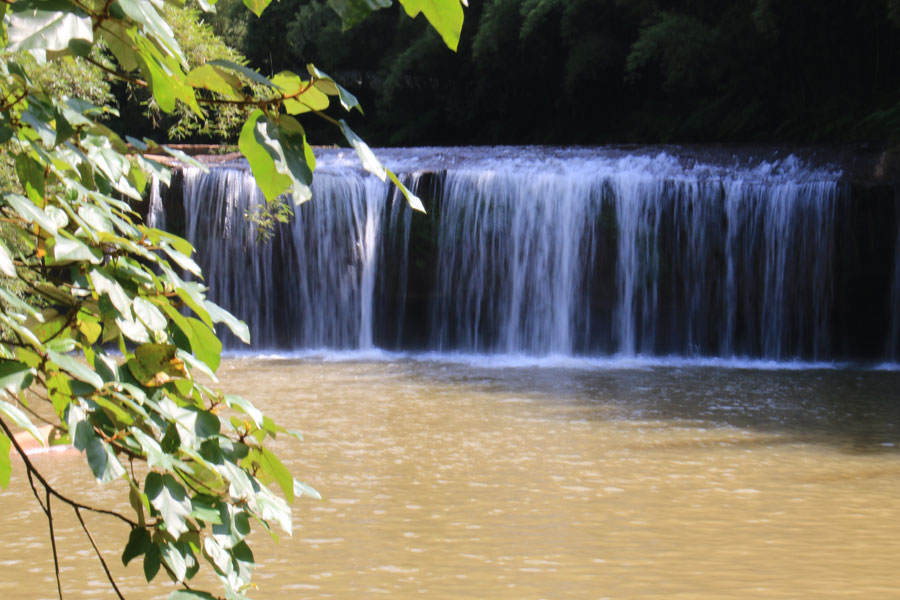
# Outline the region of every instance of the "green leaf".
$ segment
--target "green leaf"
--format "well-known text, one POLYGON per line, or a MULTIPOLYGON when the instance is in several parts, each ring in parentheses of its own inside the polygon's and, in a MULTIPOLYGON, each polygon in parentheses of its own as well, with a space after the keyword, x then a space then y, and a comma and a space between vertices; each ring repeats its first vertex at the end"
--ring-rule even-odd
POLYGON ((9 251, 1 239, 0 242, 0 273, 8 277, 16 277, 17 273, 9 251))
POLYGON ((99 250, 89 247, 79 240, 62 235, 58 235, 55 239, 52 250, 53 254, 53 263, 58 264, 77 262, 87 262, 91 264, 101 264, 103 259, 102 254, 99 250))
POLYGON ((356 133, 352 131, 347 123, 343 119, 339 122, 342 133, 355 150, 362 164, 363 168, 373 174, 381 180, 385 181, 387 177, 387 170, 382 164, 369 147, 356 133))
POLYGON ((15 424, 29 432, 37 441, 44 445, 44 440, 41 434, 24 412, 15 406, 5 401, 0 400, 0 412, 8 416, 15 424))
POLYGON ((167 531, 176 539, 189 530, 185 520, 190 514, 192 509, 191 504, 184 487, 170 474, 162 474, 151 472, 146 476, 144 491, 150 503, 161 515, 167 531))
POLYGON ((360 113, 363 113, 362 108, 355 96, 337 83, 333 78, 321 71, 311 63, 306 66, 308 71, 315 79, 315 86, 327 95, 337 95, 344 109, 348 112, 355 107, 360 113))
POLYGON ((195 88, 199 88, 206 89, 232 99, 241 99, 242 83, 237 77, 221 68, 208 64, 204 64, 194 69, 188 73, 187 81, 195 88))
POLYGON ((224 398, 227 405, 230 407, 239 409, 249 416, 257 428, 261 428, 263 424, 263 413, 249 401, 241 397, 233 395, 228 395, 226 394, 224 398))
POLYGON ((160 245, 161 249, 179 266, 199 278, 203 277, 200 268, 193 259, 173 248, 163 241, 160 245))
POLYGON ((388 177, 401 192, 412 209, 423 213, 427 213, 421 200, 404 185, 390 169, 386 169, 386 173, 388 177))
POLYGON ((132 306, 135 316, 149 329, 153 331, 164 330, 168 324, 166 317, 158 310, 154 304, 142 297, 136 297, 133 302, 132 306))
POLYGON ((123 565, 127 566, 131 560, 147 552, 151 545, 151 535, 144 527, 135 527, 132 530, 122 556, 122 561, 123 565))
POLYGON ((10 455, 11 451, 11 440, 2 432, 0 432, 0 489, 6 489, 9 483, 11 474, 11 459, 10 455))
POLYGON ((191 348, 194 355, 205 363, 215 372, 218 368, 221 358, 222 344, 213 331, 209 327, 199 320, 192 317, 185 317, 184 322, 190 330, 184 332, 188 337, 191 343, 191 348))
POLYGON ((125 291, 117 281, 108 277, 98 269, 95 269, 90 272, 90 278, 94 288, 97 291, 98 295, 107 294, 112 304, 121 316, 126 318, 131 315, 131 300, 125 291))
POLYGON ((222 59, 217 59, 208 62, 207 64, 220 67, 234 71, 254 82, 274 89, 279 88, 272 81, 250 68, 228 60, 222 59))
POLYGON ((195 496, 191 499, 192 509, 190 517, 200 520, 210 524, 221 524, 221 518, 219 502, 215 498, 202 496, 195 496))
POLYGON ((20 10, 16 10, 17 6, 27 3, 18 2, 13 4, 13 12, 8 16, 7 27, 8 42, 6 50, 12 52, 23 50, 52 50, 59 51, 67 49, 70 41, 78 39, 93 42, 92 20, 84 12, 73 10, 72 4, 49 3, 48 9, 35 8, 20 10), (57 10, 64 7, 69 10, 57 10))
POLYGON ((261 466, 275 479, 289 503, 293 503, 294 499, 294 481, 289 471, 273 452, 263 446, 260 451, 261 466))
POLYGON ((153 543, 147 550, 144 555, 143 569, 147 583, 148 582, 152 581, 160 569, 161 563, 161 556, 159 546, 153 543))
POLYGON ((250 345, 250 334, 249 327, 242 321, 235 317, 229 312, 210 301, 205 301, 204 305, 214 323, 223 323, 230 329, 233 334, 246 344, 250 345))
POLYGON ((75 378, 89 384, 97 389, 101 389, 104 384, 103 380, 93 369, 76 359, 67 355, 48 350, 47 355, 50 360, 75 378))
POLYGON ((294 479, 293 484, 293 489, 295 496, 299 496, 304 495, 309 496, 316 499, 321 499, 319 492, 307 484, 294 479))
POLYGON ((239 147, 242 153, 247 159, 257 183, 267 201, 271 201, 287 190, 293 183, 290 176, 279 173, 273 155, 277 157, 280 152, 280 144, 277 149, 273 146, 278 143, 268 137, 267 119, 261 110, 256 110, 249 118, 242 128, 239 138, 239 147))
POLYGON ((261 16, 263 12, 271 2, 271 0, 243 0, 244 5, 252 11, 257 17, 261 16))
POLYGON ((36 370, 23 363, 17 361, 11 360, 0 359, 0 388, 8 390, 11 394, 15 394, 20 390, 30 386, 36 373, 36 370))
POLYGON ((159 13, 153 3, 145 0, 118 0, 119 6, 129 17, 144 26, 144 31, 166 47, 179 62, 184 63, 185 59, 170 27, 166 21, 159 13))
POLYGON ((48 232, 53 235, 57 235, 57 230, 55 222, 39 207, 35 205, 32 201, 22 196, 15 194, 7 194, 2 197, 23 219, 30 223, 35 223, 48 232))
POLYGON ((128 360, 126 364, 130 372, 141 385, 151 387, 161 386, 175 378, 180 378, 188 376, 184 364, 180 359, 176 357, 177 347, 170 344, 155 344, 147 343, 139 346, 135 349, 134 358, 128 360))
POLYGON ((389 7, 391 4, 391 0, 328 0, 329 6, 340 16, 342 23, 342 28, 345 30, 356 25, 372 12, 376 10, 389 7))
POLYGON ((441 36, 448 47, 453 50, 457 50, 464 17, 463 9, 459 0, 399 0, 409 16, 413 18, 422 13, 433 27, 441 36))
POLYGON ((187 562, 185 554, 182 553, 182 548, 168 542, 160 544, 161 557, 164 563, 168 566, 169 570, 177 582, 183 582, 187 573, 187 562))

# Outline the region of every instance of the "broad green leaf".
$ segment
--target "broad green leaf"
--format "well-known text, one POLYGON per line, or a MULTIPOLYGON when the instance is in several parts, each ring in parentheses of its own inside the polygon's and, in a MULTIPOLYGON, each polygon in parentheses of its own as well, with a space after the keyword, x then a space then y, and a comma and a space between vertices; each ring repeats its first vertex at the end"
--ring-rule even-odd
POLYGON ((241 75, 254 82, 275 89, 279 88, 272 81, 250 68, 225 59, 218 59, 207 62, 207 64, 220 67, 226 69, 231 70, 241 75))
POLYGON ((142 297, 136 297, 132 304, 132 308, 136 317, 149 329, 153 331, 164 330, 168 324, 168 320, 165 317, 154 304, 142 297))
POLYGON ((402 183, 399 179, 390 169, 386 169, 386 174, 391 181, 402 193, 412 209, 424 213, 426 212, 425 208, 421 200, 402 183))
POLYGON ((99 250, 91 248, 79 240, 60 235, 55 238, 53 246, 53 262, 57 264, 86 261, 91 264, 102 264, 102 254, 99 250))
POLYGON ((168 245, 165 241, 160 244, 161 248, 177 265, 200 279, 202 276, 201 269, 193 259, 168 245))
POLYGON ((170 27, 157 10, 153 3, 146 0, 118 0, 118 4, 127 15, 135 21, 143 25, 145 33, 149 34, 166 47, 179 62, 185 63, 185 59, 170 27))
POLYGON ((80 404, 74 402, 69 404, 65 414, 73 446, 77 449, 85 452, 89 466, 96 479, 101 483, 105 483, 121 477, 125 474, 125 470, 109 445, 102 441, 95 432, 93 423, 90 416, 80 404))
POLYGON ((130 430, 132 434, 146 454, 148 465, 152 468, 158 468, 167 471, 177 468, 187 471, 191 470, 188 465, 172 454, 164 451, 158 442, 141 430, 133 426, 130 430))
POLYGON ((261 16, 263 12, 271 2, 271 0, 243 0, 244 5, 252 11, 257 17, 261 16))
POLYGON ((0 359, 0 388, 8 390, 10 393, 15 394, 21 389, 27 388, 31 383, 36 373, 35 369, 19 361, 0 359))
POLYGON ((30 200, 22 196, 15 194, 6 194, 3 198, 12 208, 21 217, 30 223, 35 223, 53 235, 56 235, 57 231, 55 223, 41 208, 37 206, 30 200))
POLYGON ((316 499, 321 499, 319 492, 307 484, 294 479, 293 484, 293 489, 295 496, 299 496, 304 495, 309 496, 316 499))
POLYGON ((206 89, 232 99, 241 99, 242 82, 235 76, 221 68, 209 64, 205 64, 196 68, 189 72, 187 80, 193 87, 206 89))
POLYGON ((277 522, 281 529, 289 535, 292 535, 292 517, 290 507, 285 500, 277 496, 266 487, 262 487, 252 499, 256 504, 255 509, 261 519, 265 521, 273 521, 277 522))
POLYGON ((10 455, 11 451, 11 440, 2 432, 0 432, 0 489, 6 489, 10 481, 11 469, 11 459, 10 455))
POLYGON ((207 300, 204 305, 214 323, 223 323, 230 329, 233 334, 246 344, 250 344, 250 334, 249 327, 242 321, 233 316, 232 314, 212 302, 207 300))
POLYGON ((144 554, 143 569, 146 580, 148 582, 152 581, 155 577, 159 570, 161 565, 161 555, 159 546, 155 544, 151 544, 144 554))
POLYGON ((185 324, 190 328, 190 332, 184 332, 188 336, 191 342, 192 350, 194 355, 205 363, 215 372, 220 364, 222 344, 216 336, 214 331, 205 324, 199 320, 191 317, 185 317, 185 324))
POLYGON ((288 503, 293 503, 294 499, 294 491, 293 478, 289 471, 273 452, 263 446, 260 450, 261 465, 276 481, 287 499, 288 503))
POLYGON ((176 582, 180 582, 184 581, 187 571, 187 560, 181 549, 177 545, 166 542, 160 545, 161 557, 163 561, 168 567, 176 582))
POLYGON ((70 3, 67 11, 57 10, 60 4, 56 3, 51 9, 45 10, 32 8, 19 11, 15 10, 16 4, 13 5, 13 12, 8 16, 7 27, 8 43, 6 49, 11 52, 23 50, 42 50, 59 51, 67 49, 70 42, 77 39, 91 43, 93 39, 92 21, 84 12, 74 10, 70 3))
POLYGON ((190 156, 184 152, 166 145, 163 145, 159 147, 169 155, 179 160, 182 164, 194 167, 199 169, 206 174, 209 170, 209 167, 204 163, 190 156))
POLYGON ((110 446, 99 439, 95 439, 85 450, 89 465, 96 479, 101 483, 106 483, 122 477, 127 473, 110 446))
POLYGON ((219 504, 220 523, 212 526, 213 538, 222 549, 229 549, 240 543, 250 532, 249 518, 244 509, 233 504, 228 504, 223 502, 219 504))
POLYGON ((385 168, 366 143, 354 132, 350 128, 344 120, 340 120, 340 127, 344 136, 355 150, 362 164, 363 168, 376 176, 384 182, 387 178, 387 171, 385 168))
POLYGON ((267 119, 261 110, 257 110, 252 114, 242 128, 239 138, 239 147, 242 153, 247 159, 257 183, 267 201, 271 201, 287 190, 293 183, 292 178, 279 172, 273 155, 277 157, 280 152, 280 146, 274 147, 277 142, 268 137, 267 119))
POLYGON ((202 496, 197 495, 191 499, 192 508, 191 517, 205 522, 211 524, 221 524, 221 518, 219 502, 215 498, 202 496))
POLYGON ((389 7, 391 4, 391 0, 328 0, 329 6, 338 14, 341 19, 343 29, 346 30, 356 25, 372 12, 376 10, 389 7))
POLYGON ((141 385, 151 387, 161 386, 175 378, 187 377, 187 373, 183 361, 176 357, 177 348, 173 345, 167 344, 148 344, 139 345, 134 352, 135 356, 126 363, 130 372, 141 385))
POLYGON ((354 95, 341 86, 328 75, 320 70, 312 64, 308 64, 307 69, 311 76, 315 77, 315 86, 325 94, 338 96, 343 108, 347 111, 356 108, 360 113, 364 113, 357 99, 354 95))
POLYGON ((453 50, 457 50, 464 17, 463 9, 460 0, 399 0, 409 16, 413 18, 422 13, 433 27, 441 36, 448 47, 453 50))
POLYGON ((30 305, 1 287, 0 288, 0 298, 14 309, 20 311, 26 316, 40 318, 40 314, 30 305))
POLYGON ((101 389, 104 383, 100 376, 92 369, 80 361, 70 356, 49 350, 48 349, 47 355, 50 360, 75 378, 91 385, 97 389, 101 389))
POLYGON ((98 295, 107 294, 112 304, 122 317, 128 317, 131 313, 131 301, 127 294, 118 282, 108 277, 98 269, 95 269, 90 272, 90 276, 94 289, 97 291, 98 295))
POLYGON ((8 277, 16 277, 17 273, 9 251, 1 239, 0 242, 0 273, 8 277))
POLYGON ((11 419, 15 424, 24 429, 44 446, 44 439, 40 432, 34 425, 25 413, 17 407, 5 401, 0 400, 0 411, 11 419))
POLYGON ((189 515, 192 509, 191 504, 184 487, 171 474, 160 474, 156 472, 151 472, 146 476, 144 491, 153 507, 159 512, 165 524, 166 530, 176 539, 189 530, 185 520, 189 515))
POLYGON ((114 20, 104 20, 99 27, 99 36, 104 41, 119 63, 125 71, 131 71, 136 70, 139 66, 137 59, 137 55, 138 49, 122 22, 114 20))
POLYGON ((126 567, 132 559, 142 555, 151 547, 151 536, 147 529, 140 527, 134 527, 131 532, 127 543, 122 555, 122 562, 126 567))
POLYGON ((22 186, 26 190, 26 194, 34 203, 42 203, 45 191, 45 176, 43 166, 27 154, 20 154, 15 157, 15 163, 16 173, 22 186))
POLYGON ((263 413, 249 401, 241 397, 233 395, 225 395, 225 402, 230 407, 239 409, 249 416, 257 428, 261 428, 263 423, 263 413))

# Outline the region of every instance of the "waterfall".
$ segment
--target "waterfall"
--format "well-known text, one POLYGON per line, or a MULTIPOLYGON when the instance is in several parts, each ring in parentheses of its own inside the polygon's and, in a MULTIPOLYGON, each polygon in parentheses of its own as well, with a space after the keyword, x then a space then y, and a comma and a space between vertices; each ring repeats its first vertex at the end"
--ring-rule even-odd
POLYGON ((187 237, 197 248, 211 299, 246 321, 251 329, 255 347, 363 349, 372 347, 372 304, 380 230, 379 219, 389 193, 388 186, 373 178, 349 177, 317 171, 313 197, 269 242, 256 241, 256 225, 245 217, 266 201, 245 168, 224 167, 212 169, 208 175, 195 168, 184 168, 184 196, 187 237))
MULTIPOLYGON (((243 163, 213 167, 208 174, 184 168, 185 235, 196 246, 212 299, 249 323, 256 348, 311 349, 415 349, 448 352, 548 355, 665 355, 824 360, 877 357, 884 350, 896 359, 900 300, 900 258, 890 260, 890 275, 876 270, 874 290, 852 289, 854 267, 840 251, 858 237, 838 214, 855 210, 836 168, 811 167, 794 157, 737 161, 688 159, 671 152, 630 152, 606 149, 476 148, 426 148, 381 151, 383 158, 429 206, 429 215, 414 215, 392 188, 362 171, 346 151, 320 151, 311 201, 297 208, 295 216, 266 243, 255 242, 255 225, 243 216, 264 201, 243 163), (867 295, 877 294, 884 314, 880 333, 860 325, 867 295)), ((890 254, 900 257, 900 225, 892 226, 890 254)))

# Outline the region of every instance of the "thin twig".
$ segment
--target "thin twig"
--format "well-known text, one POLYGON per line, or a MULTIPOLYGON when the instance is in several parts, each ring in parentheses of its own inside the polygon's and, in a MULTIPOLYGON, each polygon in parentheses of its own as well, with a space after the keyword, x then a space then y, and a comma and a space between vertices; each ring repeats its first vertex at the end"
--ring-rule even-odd
POLYGON ((46 502, 46 508, 45 512, 47 517, 50 535, 50 538, 54 562, 54 566, 59 598, 63 600, 58 554, 53 523, 51 504, 50 492, 49 488, 45 488, 46 502))
POLYGON ((86 535, 90 541, 93 548, 106 574, 107 578, 120 600, 126 600, 119 589, 109 569, 107 564, 86 525, 80 513, 80 509, 74 506, 74 511, 86 535))

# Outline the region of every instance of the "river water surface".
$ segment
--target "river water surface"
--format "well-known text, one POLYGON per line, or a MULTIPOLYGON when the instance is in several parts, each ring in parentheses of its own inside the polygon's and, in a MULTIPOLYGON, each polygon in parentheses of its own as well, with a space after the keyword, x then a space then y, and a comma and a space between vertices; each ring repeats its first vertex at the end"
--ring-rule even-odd
MULTIPOLYGON (((319 489, 323 500, 297 499, 293 538, 256 535, 256 598, 596 599, 601 598, 900 598, 900 372, 823 368, 635 361, 485 364, 480 358, 454 361, 379 355, 370 359, 232 358, 220 367, 221 386, 252 399, 285 426, 303 431, 305 441, 279 440, 276 445, 297 477, 319 489)), ((10 488, 0 494, 0 598, 54 598, 56 593, 45 522, 16 464, 10 488)), ((114 598, 72 516, 55 504, 66 598, 114 598)), ((95 485, 81 456, 66 454, 35 456, 36 463, 61 487, 87 502, 109 504, 122 488, 95 485)), ((116 552, 107 555, 129 598, 166 597, 167 586, 145 587, 139 564, 123 569, 116 552)), ((88 518, 101 546, 122 547, 127 531, 100 518, 88 518)))

